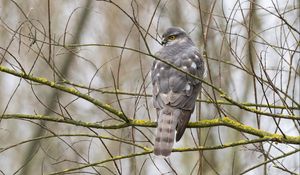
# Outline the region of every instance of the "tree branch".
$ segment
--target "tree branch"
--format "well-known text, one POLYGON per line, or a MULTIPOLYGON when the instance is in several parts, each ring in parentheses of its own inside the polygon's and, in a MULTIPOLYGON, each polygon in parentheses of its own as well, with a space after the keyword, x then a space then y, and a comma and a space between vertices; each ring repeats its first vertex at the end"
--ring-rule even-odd
MULTIPOLYGON (((213 119, 207 120, 203 120, 195 122, 189 122, 187 128, 201 128, 219 126, 226 126, 241 132, 247 133, 253 135, 280 143, 300 144, 300 136, 284 136, 279 134, 275 134, 262 130, 257 129, 243 124, 231 119, 227 117, 213 119)), ((129 119, 129 122, 120 122, 116 124, 107 125, 96 123, 87 122, 76 120, 60 117, 46 116, 40 115, 18 114, 4 114, 1 119, 21 119, 42 120, 49 121, 53 122, 71 124, 72 125, 92 128, 103 129, 119 129, 131 126, 142 127, 151 127, 153 128, 157 126, 156 122, 148 120, 137 120, 129 119)))
POLYGON ((86 100, 103 109, 112 113, 113 114, 126 121, 127 120, 124 114, 120 111, 114 108, 108 104, 103 103, 97 100, 86 94, 84 94, 80 92, 76 89, 72 87, 69 87, 61 85, 52 81, 47 80, 46 78, 40 77, 36 77, 29 75, 24 72, 18 72, 0 65, 0 71, 3 72, 10 74, 38 83, 49 86, 52 88, 54 88, 74 95, 86 100))
MULTIPOLYGON (((127 121, 127 119, 123 112, 114 108, 108 104, 103 103, 97 100, 86 94, 84 94, 80 92, 76 89, 72 87, 70 87, 64 86, 60 84, 49 80, 43 77, 37 77, 29 75, 24 72, 18 72, 16 71, 0 65, 0 72, 3 72, 32 81, 38 83, 46 85, 57 89, 77 96, 88 101, 101 108, 114 114, 120 118, 125 121, 127 121)), ((218 92, 220 92, 220 96, 222 97, 232 104, 238 106, 238 107, 247 111, 267 116, 278 118, 282 118, 294 120, 300 120, 300 116, 293 115, 279 114, 270 113, 264 112, 260 110, 254 109, 256 108, 246 106, 240 103, 235 101, 227 95, 220 89, 218 89, 218 92)), ((204 81, 198 78, 193 75, 192 75, 193 77, 198 79, 199 80, 204 81)), ((181 71, 183 70, 178 69, 181 71)))
MULTIPOLYGON (((202 146, 194 148, 178 148, 172 149, 172 152, 185 152, 190 151, 209 150, 213 150, 226 148, 231 147, 248 144, 260 142, 265 141, 270 141, 273 139, 269 140, 268 138, 259 138, 261 139, 247 140, 243 140, 236 142, 222 145, 206 147, 202 147, 202 146)), ((95 166, 97 166, 111 161, 125 159, 133 157, 135 157, 152 153, 154 151, 149 149, 150 150, 146 150, 140 153, 131 154, 119 156, 115 156, 112 158, 97 162, 73 168, 66 169, 62 171, 50 173, 49 175, 54 175, 63 174, 79 170, 90 167, 95 166)), ((294 154, 300 151, 299 150, 298 148, 297 150, 290 152, 288 155, 294 154)), ((277 158, 282 158, 285 156, 281 156, 277 158)), ((288 154, 283 154, 286 155, 288 154)))

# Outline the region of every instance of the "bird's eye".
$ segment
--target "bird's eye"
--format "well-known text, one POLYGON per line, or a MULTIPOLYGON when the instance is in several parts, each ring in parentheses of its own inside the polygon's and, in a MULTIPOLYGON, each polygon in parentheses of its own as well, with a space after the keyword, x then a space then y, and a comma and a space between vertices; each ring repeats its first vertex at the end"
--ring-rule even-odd
POLYGON ((174 35, 168 36, 168 39, 171 40, 175 40, 176 37, 174 36, 176 35, 174 35))

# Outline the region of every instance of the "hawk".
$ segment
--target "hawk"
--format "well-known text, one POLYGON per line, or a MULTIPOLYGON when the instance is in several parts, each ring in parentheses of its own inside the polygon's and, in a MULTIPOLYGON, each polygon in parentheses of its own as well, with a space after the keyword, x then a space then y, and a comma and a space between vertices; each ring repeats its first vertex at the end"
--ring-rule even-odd
MULTIPOLYGON (((201 88, 201 81, 195 79, 185 74, 158 60, 154 60, 151 70, 151 78, 153 89, 153 104, 156 109, 158 117, 158 125, 156 131, 156 136, 154 146, 154 155, 163 156, 168 157, 171 153, 174 142, 175 132, 176 129, 176 142, 180 140, 185 130, 190 117, 194 110, 196 98, 201 88)), ((203 60, 197 48, 191 39, 185 31, 178 27, 170 27, 166 31, 162 36, 163 38, 162 43, 163 47, 154 55, 159 58, 183 70, 200 78, 203 78, 205 68, 203 60)))

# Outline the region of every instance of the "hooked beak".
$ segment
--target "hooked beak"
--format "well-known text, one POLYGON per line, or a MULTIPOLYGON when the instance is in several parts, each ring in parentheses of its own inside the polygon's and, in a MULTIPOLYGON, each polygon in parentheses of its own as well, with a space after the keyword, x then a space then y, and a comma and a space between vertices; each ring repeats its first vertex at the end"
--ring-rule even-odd
POLYGON ((164 45, 166 45, 167 41, 166 37, 165 39, 164 37, 161 44, 164 45))

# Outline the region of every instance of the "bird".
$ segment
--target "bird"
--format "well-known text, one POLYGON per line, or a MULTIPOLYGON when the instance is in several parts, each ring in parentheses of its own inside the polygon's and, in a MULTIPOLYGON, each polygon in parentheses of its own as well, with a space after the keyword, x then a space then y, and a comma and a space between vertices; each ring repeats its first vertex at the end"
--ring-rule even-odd
POLYGON ((202 82, 198 79, 196 79, 172 67, 172 65, 186 72, 202 79, 205 71, 205 65, 200 53, 190 37, 181 27, 170 27, 162 34, 162 47, 159 51, 155 53, 155 57, 160 59, 154 59, 151 69, 152 96, 153 105, 156 110, 157 116, 157 125, 153 151, 156 156, 168 157, 171 154, 174 143, 175 133, 176 130, 176 143, 180 140, 186 128, 195 107, 196 98, 201 89, 202 82))

